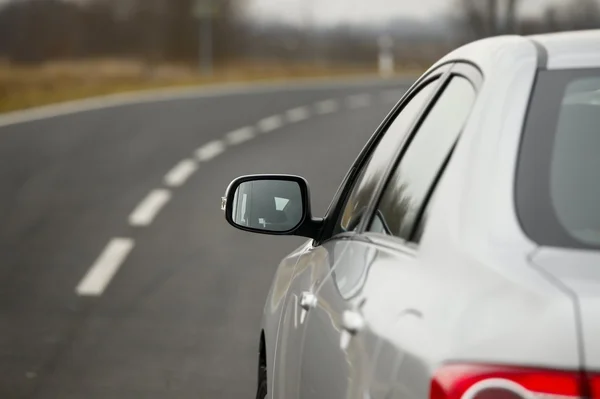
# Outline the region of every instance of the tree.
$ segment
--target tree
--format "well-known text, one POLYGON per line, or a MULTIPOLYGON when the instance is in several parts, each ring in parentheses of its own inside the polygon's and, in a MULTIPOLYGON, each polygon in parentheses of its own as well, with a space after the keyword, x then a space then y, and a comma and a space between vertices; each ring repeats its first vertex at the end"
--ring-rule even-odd
MULTIPOLYGON (((199 42, 198 23, 192 14, 192 0, 90 0, 77 2, 60 0, 22 0, 10 2, 0 8, 0 55, 18 62, 40 62, 48 59, 102 56, 125 56, 146 59, 150 65, 166 60, 195 62, 198 56, 199 42)), ((224 60, 238 53, 240 0, 218 0, 219 13, 214 20, 214 49, 216 60, 224 60)))
POLYGON ((517 25, 517 15, 519 0, 457 0, 458 16, 458 22, 464 33, 467 40, 473 40, 500 34, 515 33, 517 25), (500 24, 501 21, 505 23, 500 24))
POLYGON ((577 7, 565 7, 567 20, 569 24, 568 28, 574 30, 600 28, 600 3, 596 0, 578 0, 577 7))
POLYGON ((506 33, 515 33, 517 29, 517 10, 518 0, 507 0, 506 31, 506 33))
POLYGON ((458 21, 465 33, 467 40, 473 40, 492 35, 495 23, 490 22, 491 18, 490 15, 495 15, 495 0, 457 0, 459 14, 458 21))

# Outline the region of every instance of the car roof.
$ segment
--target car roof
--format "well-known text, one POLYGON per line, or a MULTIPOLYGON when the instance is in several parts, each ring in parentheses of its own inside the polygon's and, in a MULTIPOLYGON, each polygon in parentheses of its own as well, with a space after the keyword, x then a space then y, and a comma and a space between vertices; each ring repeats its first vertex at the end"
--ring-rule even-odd
POLYGON ((554 33, 528 36, 527 38, 542 45, 547 54, 547 69, 554 69, 600 67, 600 28, 593 30, 586 30, 554 33))
POLYGON ((547 69, 559 69, 600 67, 600 29, 523 36, 517 35, 503 35, 481 39, 461 46, 448 54, 433 65, 431 69, 437 68, 441 64, 455 60, 464 60, 472 62, 479 66, 484 73, 496 70, 500 59, 510 62, 517 62, 533 56, 538 57, 547 69))

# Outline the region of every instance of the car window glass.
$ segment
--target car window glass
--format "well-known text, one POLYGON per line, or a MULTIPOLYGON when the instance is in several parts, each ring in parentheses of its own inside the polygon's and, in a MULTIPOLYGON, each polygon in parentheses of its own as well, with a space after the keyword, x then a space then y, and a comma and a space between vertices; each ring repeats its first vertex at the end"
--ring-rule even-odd
POLYGON ((436 86, 435 81, 431 81, 422 88, 411 98, 388 128, 365 164, 359 176, 355 181, 354 187, 348 197, 335 230, 334 234, 341 232, 355 230, 358 225, 379 181, 381 180, 395 153, 402 140, 409 130, 412 124, 431 96, 436 86))
POLYGON ((600 247, 600 113, 600 68, 574 68, 576 69, 544 70, 537 73, 521 141, 515 179, 515 203, 520 224, 526 234, 540 246, 599 251, 600 247))
POLYGON ((561 106, 557 123, 549 171, 550 179, 550 200, 558 221, 574 239, 586 244, 600 246, 600 157, 598 153, 600 146, 600 79, 596 77, 576 80, 567 85, 561 106))
POLYGON ((452 78, 443 92, 419 128, 385 189, 370 227, 368 231, 393 235, 408 240, 422 207, 439 172, 447 158, 466 120, 474 102, 476 94, 475 89, 469 81, 462 77, 457 76, 452 78))

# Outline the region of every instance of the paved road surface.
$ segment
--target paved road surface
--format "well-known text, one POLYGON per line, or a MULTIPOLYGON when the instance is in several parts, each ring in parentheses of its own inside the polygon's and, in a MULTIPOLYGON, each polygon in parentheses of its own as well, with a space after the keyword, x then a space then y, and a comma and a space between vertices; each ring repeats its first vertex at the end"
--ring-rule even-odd
POLYGON ((405 88, 401 82, 370 83, 318 88, 300 87, 137 104, 91 111, 0 127, 0 398, 73 399, 246 398, 254 395, 259 321, 265 296, 278 260, 303 241, 299 238, 244 234, 227 225, 220 210, 220 198, 231 178, 248 173, 290 173, 304 175, 311 185, 315 214, 322 214, 353 159, 405 88))

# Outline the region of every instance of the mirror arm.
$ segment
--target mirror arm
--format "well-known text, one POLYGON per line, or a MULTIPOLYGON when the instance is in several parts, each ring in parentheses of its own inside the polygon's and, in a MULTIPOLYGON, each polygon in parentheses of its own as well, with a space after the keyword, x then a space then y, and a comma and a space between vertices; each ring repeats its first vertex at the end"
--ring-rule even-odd
POLYGON ((324 218, 314 218, 309 216, 294 232, 293 235, 300 236, 313 239, 315 240, 319 238, 322 229, 324 225, 324 218))

